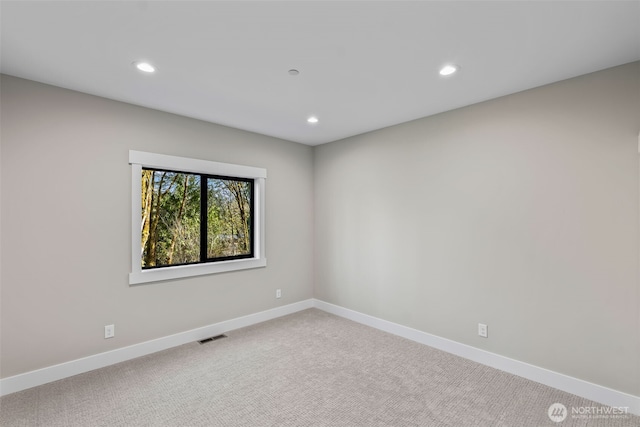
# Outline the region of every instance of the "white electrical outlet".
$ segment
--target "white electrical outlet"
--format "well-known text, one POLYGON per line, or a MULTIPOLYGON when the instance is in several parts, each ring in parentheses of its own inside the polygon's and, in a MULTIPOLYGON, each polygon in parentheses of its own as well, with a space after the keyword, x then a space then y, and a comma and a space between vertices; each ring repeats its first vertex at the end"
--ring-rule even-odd
POLYGON ((105 339, 114 337, 115 335, 115 326, 113 325, 106 325, 104 328, 104 335, 105 339))
POLYGON ((277 289, 276 292, 276 298, 281 298, 282 294, 281 289, 277 289))
POLYGON ((488 338, 488 326, 485 324, 478 323, 478 335, 485 338, 488 338))

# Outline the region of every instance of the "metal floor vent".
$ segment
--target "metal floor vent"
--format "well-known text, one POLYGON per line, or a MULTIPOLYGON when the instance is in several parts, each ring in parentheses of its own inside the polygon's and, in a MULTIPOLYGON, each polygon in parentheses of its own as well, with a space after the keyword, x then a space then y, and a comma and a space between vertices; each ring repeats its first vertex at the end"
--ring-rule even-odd
POLYGON ((211 337, 201 340, 197 341, 200 343, 198 344, 204 344, 213 341, 218 340, 224 338, 228 337, 227 336, 223 334, 222 334, 215 336, 211 337))

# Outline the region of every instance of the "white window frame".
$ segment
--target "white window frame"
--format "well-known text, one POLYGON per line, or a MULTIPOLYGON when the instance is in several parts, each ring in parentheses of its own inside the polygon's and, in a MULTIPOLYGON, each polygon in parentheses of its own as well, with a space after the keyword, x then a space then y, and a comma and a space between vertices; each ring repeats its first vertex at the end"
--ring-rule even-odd
POLYGON ((265 185, 267 174, 266 169, 248 166, 223 163, 130 150, 129 155, 132 177, 132 198, 131 259, 132 265, 129 280, 130 285, 219 273, 253 268, 266 267, 267 261, 265 254, 265 185), (142 168, 149 168, 171 170, 183 172, 253 179, 254 183, 254 258, 230 260, 188 265, 172 266, 143 270, 141 266, 141 229, 142 225, 141 214, 141 178, 142 168))

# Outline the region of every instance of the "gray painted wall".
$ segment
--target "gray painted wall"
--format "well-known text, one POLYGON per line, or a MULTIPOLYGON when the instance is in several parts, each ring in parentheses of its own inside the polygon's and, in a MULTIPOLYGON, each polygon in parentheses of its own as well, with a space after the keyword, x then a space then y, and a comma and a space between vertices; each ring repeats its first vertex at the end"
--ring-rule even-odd
POLYGON ((313 197, 312 152, 310 147, 2 75, 2 100, 1 161, 2 202, 1 375, 10 376, 276 307, 312 297, 313 197), (127 285, 130 269, 131 177, 128 155, 130 149, 266 168, 267 268, 136 286, 127 285), (117 336, 104 340, 103 326, 114 323, 117 336), (275 300, 275 288, 282 288, 283 298, 275 300))
POLYGON ((584 76, 317 147, 315 151, 316 298, 512 358, 635 395, 640 395, 640 314, 638 226, 639 216, 638 134, 640 130, 640 62, 584 76), (489 339, 477 336, 477 323, 489 324, 489 339))
POLYGON ((302 145, 10 77, 2 76, 1 183, 1 377, 9 376, 310 298, 316 298, 625 392, 640 396, 640 336, 638 134, 640 127, 640 62, 599 72, 311 149, 302 145), (128 149, 163 153, 267 168, 267 268, 129 287, 130 264, 130 173, 128 149), (102 326, 116 323, 116 338, 105 341, 102 326), (489 324, 489 339, 476 336, 477 322, 489 324), (274 300, 274 289, 283 288, 283 299, 274 300))

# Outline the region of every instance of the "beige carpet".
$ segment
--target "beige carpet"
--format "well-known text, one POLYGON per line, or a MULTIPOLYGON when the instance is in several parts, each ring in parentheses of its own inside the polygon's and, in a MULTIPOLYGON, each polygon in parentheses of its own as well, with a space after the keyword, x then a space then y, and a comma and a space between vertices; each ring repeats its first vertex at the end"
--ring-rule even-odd
POLYGON ((313 309, 227 333, 228 337, 202 345, 193 343, 0 398, 0 425, 5 426, 456 426, 640 426, 640 418, 629 415, 621 419, 576 419, 571 416, 572 407, 603 407, 598 404, 317 310, 313 309), (553 403, 563 403, 570 415, 560 423, 553 423, 546 412, 553 403))

